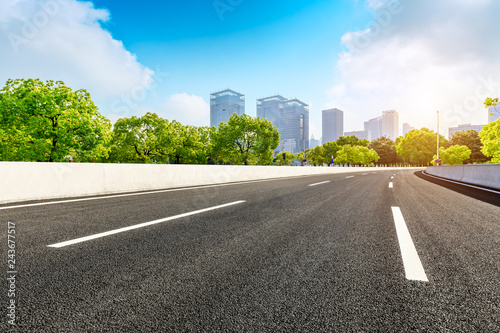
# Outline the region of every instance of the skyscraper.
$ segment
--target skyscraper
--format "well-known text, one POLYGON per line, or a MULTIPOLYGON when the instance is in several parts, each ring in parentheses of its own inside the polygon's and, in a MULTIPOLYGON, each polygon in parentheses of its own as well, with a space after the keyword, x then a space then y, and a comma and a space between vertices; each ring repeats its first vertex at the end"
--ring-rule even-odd
POLYGON ((366 130, 363 130, 359 131, 355 131, 345 132, 344 135, 346 137, 354 135, 355 136, 359 139, 361 140, 365 139, 369 141, 371 141, 370 132, 366 130))
POLYGON ((334 141, 336 141, 339 137, 344 135, 343 120, 344 119, 343 115, 343 111, 336 108, 331 109, 322 110, 322 133, 323 143, 334 141))
POLYGON ((278 128, 280 135, 280 151, 289 151, 293 153, 297 153, 309 148, 309 106, 298 99, 294 99, 290 100, 282 101, 279 115, 278 128))
POLYGON ((228 89, 217 92, 210 94, 210 126, 213 127, 213 126, 217 127, 222 122, 227 122, 231 115, 235 113, 238 115, 242 115, 245 111, 245 96, 242 94, 232 90, 228 89))
POLYGON ((381 116, 371 119, 364 123, 364 129, 370 132, 371 141, 377 139, 383 136, 390 138, 391 140, 395 140, 399 135, 399 113, 393 110, 388 111, 383 111, 381 116))
POLYGON ((257 116, 271 121, 278 130, 280 134, 280 144, 277 151, 288 151, 293 153, 297 153, 309 148, 309 106, 297 99, 293 99, 289 100, 279 94, 274 96, 257 99, 257 116))
POLYGON ((395 140, 399 135, 399 113, 394 110, 391 110, 387 111, 383 111, 382 114, 382 135, 380 136, 385 136, 391 139, 391 140, 395 140))
POLYGON ((408 123, 404 123, 403 126, 403 136, 410 131, 415 129, 416 128, 412 126, 408 123))
POLYGON ((279 94, 274 96, 258 99, 257 100, 257 116, 269 120, 275 127, 279 127, 278 123, 280 108, 282 107, 282 103, 287 99, 279 94))
POLYGON ((469 130, 474 130, 478 132, 479 132, 483 129, 481 128, 485 125, 478 125, 464 124, 460 124, 456 127, 450 127, 449 129, 448 138, 451 138, 457 132, 469 130))
POLYGON ((368 121, 364 122, 364 130, 369 132, 368 133, 368 137, 371 138, 368 140, 374 140, 382 136, 381 134, 382 132, 382 118, 380 115, 379 117, 373 118, 368 121))

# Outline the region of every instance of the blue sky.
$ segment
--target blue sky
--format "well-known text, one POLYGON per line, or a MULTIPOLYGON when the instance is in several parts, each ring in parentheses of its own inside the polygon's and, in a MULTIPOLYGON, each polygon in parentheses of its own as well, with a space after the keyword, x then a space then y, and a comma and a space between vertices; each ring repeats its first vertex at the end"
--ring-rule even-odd
MULTIPOLYGON (((132 2, 129 6, 120 1, 96 0, 95 7, 108 9, 112 18, 105 26, 115 38, 123 41, 127 49, 136 55, 141 63, 153 69, 159 67, 168 73, 168 78, 161 90, 167 96, 177 93, 193 94, 205 98, 208 103, 210 93, 228 87, 245 94, 247 114, 255 115, 256 99, 279 93, 287 97, 296 97, 311 105, 311 116, 318 115, 327 101, 326 89, 334 83, 332 79, 337 56, 342 46, 340 40, 345 31, 367 26, 374 16, 366 6, 349 1, 232 1, 206 1, 194 1, 132 2)), ((315 137, 322 136, 317 127, 315 137)), ((167 110, 169 117, 176 117, 167 110)))
POLYGON ((363 122, 393 108, 400 113, 400 124, 407 122, 414 126, 435 129, 437 109, 442 116, 440 132, 446 133, 448 127, 466 123, 485 124, 487 116, 482 103, 485 97, 498 97, 500 93, 500 36, 498 29, 500 1, 490 0, 324 0, 313 1, 211 0, 122 1, 106 0, 81 1, 74 0, 5 0, 0 3, 0 62, 0 82, 9 78, 34 77, 64 81, 71 88, 88 90, 101 112, 113 122, 119 118, 155 112, 165 118, 193 125, 209 125, 209 97, 212 92, 230 87, 246 95, 246 112, 255 117, 256 99, 276 94, 310 103, 310 133, 321 138, 321 110, 335 106, 345 111, 345 131, 363 130, 363 122))

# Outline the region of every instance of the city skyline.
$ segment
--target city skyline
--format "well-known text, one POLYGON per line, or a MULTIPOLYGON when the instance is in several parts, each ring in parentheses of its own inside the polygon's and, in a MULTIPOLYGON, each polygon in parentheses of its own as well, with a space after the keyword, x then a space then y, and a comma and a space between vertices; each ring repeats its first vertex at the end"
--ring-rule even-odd
MULTIPOLYGON (((485 124, 488 117, 483 104, 485 97, 500 97, 500 69, 496 64, 500 48, 496 32, 500 2, 487 0, 477 2, 445 0, 439 2, 399 0, 362 0, 293 2, 280 0, 269 3, 262 0, 223 2, 225 6, 215 6, 212 1, 194 3, 182 1, 146 2, 106 0, 78 1, 74 0, 7 0, 0 3, 0 31, 6 38, 0 40, 1 54, 0 82, 12 78, 39 78, 43 80, 62 80, 74 90, 87 89, 102 114, 113 122, 122 117, 140 116, 153 111, 164 118, 195 126, 208 126, 210 122, 210 94, 216 88, 229 86, 244 93, 247 101, 271 95, 298 97, 309 105, 310 134, 322 137, 322 110, 336 108, 344 110, 344 131, 360 130, 362 122, 377 116, 380 110, 396 109, 402 122, 418 128, 426 127, 435 130, 435 112, 440 111, 440 133, 446 133, 448 128, 460 124, 485 124)), ((252 102, 244 111, 251 116, 257 115, 252 102)))

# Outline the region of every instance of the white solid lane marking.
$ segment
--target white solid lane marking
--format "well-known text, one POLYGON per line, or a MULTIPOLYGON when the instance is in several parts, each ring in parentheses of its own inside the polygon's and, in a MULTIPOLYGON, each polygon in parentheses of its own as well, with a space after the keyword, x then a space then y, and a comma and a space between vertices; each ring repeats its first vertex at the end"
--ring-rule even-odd
POLYGON ((362 175, 367 175, 369 173, 362 173, 362 175))
POLYGON ((165 222, 205 212, 222 208, 233 205, 240 204, 246 201, 243 200, 216 206, 190 212, 152 221, 117 229, 101 233, 79 238, 58 243, 47 246, 50 247, 54 247, 58 248, 90 240, 107 236, 127 231, 144 227, 165 222))
POLYGON ((405 270, 405 275, 408 280, 414 280, 428 282, 428 280, 421 262, 401 212, 400 207, 391 207, 395 224, 403 262, 405 270))
POLYGON ((389 188, 393 188, 393 182, 389 182, 389 188))
POLYGON ((331 181, 325 181, 321 182, 308 185, 309 186, 314 186, 322 184, 328 183, 331 181))
POLYGON ((355 176, 346 176, 348 177, 344 177, 347 178, 353 178, 355 176))

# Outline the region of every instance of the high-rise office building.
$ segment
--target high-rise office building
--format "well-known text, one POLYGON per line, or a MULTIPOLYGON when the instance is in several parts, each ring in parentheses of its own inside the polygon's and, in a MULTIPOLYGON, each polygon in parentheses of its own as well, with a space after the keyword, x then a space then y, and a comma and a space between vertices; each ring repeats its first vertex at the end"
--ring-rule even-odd
POLYGON ((211 127, 215 126, 216 128, 222 122, 227 122, 231 115, 235 113, 238 115, 242 115, 245 111, 245 96, 242 94, 232 90, 228 89, 220 91, 210 94, 210 125, 211 127))
POLYGON ((278 128, 280 135, 280 151, 289 151, 295 154, 309 148, 309 106, 298 99, 294 99, 290 100, 282 101, 279 115, 278 128))
POLYGON ((320 140, 314 138, 313 134, 309 140, 309 148, 315 148, 315 147, 320 145, 320 140))
POLYGON ((361 140, 366 139, 366 140, 371 141, 371 139, 370 132, 367 130, 362 130, 360 131, 355 131, 345 132, 344 135, 346 137, 354 135, 355 136, 359 139, 361 140))
POLYGON ((450 140, 454 133, 467 130, 474 130, 478 132, 479 132, 483 129, 481 128, 485 125, 478 125, 464 124, 460 124, 456 127, 451 127, 447 130, 449 130, 448 137, 450 140))
POLYGON ((269 120, 275 127, 279 127, 278 123, 280 108, 282 107, 282 103, 287 99, 282 96, 277 95, 273 96, 259 99, 257 99, 257 116, 269 120))
POLYGON ((394 110, 391 110, 387 111, 383 111, 382 114, 382 135, 380 136, 385 136, 391 139, 391 140, 395 140, 399 135, 399 113, 394 110))
POLYGON ((277 151, 288 151, 293 153, 297 153, 309 148, 309 106, 297 99, 288 100, 284 97, 279 95, 257 99, 257 116, 270 120, 280 133, 280 144, 277 151))
POLYGON ((488 123, 495 121, 500 118, 500 103, 498 103, 497 106, 490 106, 488 109, 488 123))
POLYGON ((343 115, 343 111, 336 108, 331 109, 322 110, 322 133, 323 143, 334 141, 336 141, 339 137, 344 135, 343 121, 344 119, 343 115))
POLYGON ((412 126, 408 123, 404 123, 403 126, 403 136, 405 135, 412 130, 413 130, 416 128, 412 126))
POLYGON ((382 136, 381 134, 382 132, 382 118, 381 116, 369 120, 369 121, 364 122, 364 130, 368 132, 369 140, 374 140, 382 136))
POLYGON ((395 140, 399 135, 399 113, 393 110, 388 111, 383 111, 381 116, 371 119, 364 123, 364 129, 370 132, 371 141, 377 139, 383 136, 390 138, 391 140, 395 140))

